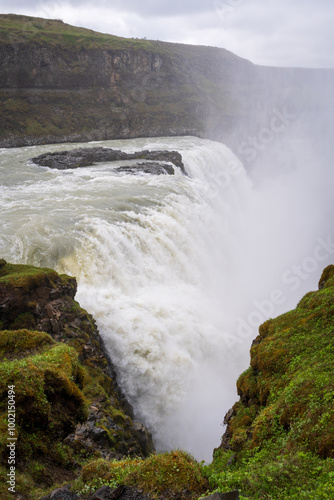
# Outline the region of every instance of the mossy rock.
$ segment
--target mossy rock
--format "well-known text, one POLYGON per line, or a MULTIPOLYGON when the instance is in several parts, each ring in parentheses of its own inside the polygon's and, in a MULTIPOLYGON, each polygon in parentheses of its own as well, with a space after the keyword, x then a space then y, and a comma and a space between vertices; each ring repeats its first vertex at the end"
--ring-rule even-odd
POLYGON ((51 336, 43 332, 34 331, 25 329, 20 330, 4 330, 0 331, 0 356, 2 360, 7 360, 20 359, 25 357, 42 351, 43 349, 55 344, 55 343, 51 336))
POLYGON ((0 268, 1 271, 0 284, 7 287, 20 288, 26 291, 28 291, 33 288, 43 285, 45 283, 50 284, 59 276, 54 270, 47 268, 39 268, 32 266, 5 263, 5 265, 0 268))
POLYGON ((319 289, 326 288, 332 286, 334 286, 334 265, 328 265, 324 270, 318 284, 319 288, 319 289))
POLYGON ((334 285, 334 265, 325 269, 319 282, 319 291, 307 293, 301 300, 295 309, 261 325, 258 336, 253 343, 251 350, 251 365, 238 379, 237 386, 240 399, 228 413, 227 428, 220 447, 216 450, 213 461, 204 471, 209 480, 210 488, 222 492, 238 489, 243 498, 280 500, 291 499, 325 499, 334 498, 334 285))
MULTIPOLYGON (((40 497, 46 488, 55 483, 73 479, 81 462, 91 458, 103 456, 146 455, 154 450, 148 432, 136 440, 136 427, 130 416, 116 382, 112 366, 104 353, 104 348, 93 318, 74 300, 76 289, 76 279, 66 275, 59 275, 51 269, 9 264, 3 260, 0 264, 0 300, 6 305, 1 312, 0 341, 0 466, 7 463, 7 406, 8 385, 15 387, 17 454, 21 457, 17 467, 17 490, 31 500, 40 497), (90 434, 92 421, 105 432, 107 439, 94 442, 95 433, 90 434), (81 442, 80 430, 83 425, 88 432, 81 442)), ((0 498, 6 498, 7 492, 0 484, 0 498)))
POLYGON ((201 466, 192 456, 185 452, 180 450, 170 452, 162 453, 152 455, 144 460, 136 459, 117 460, 111 461, 100 460, 94 461, 83 467, 82 474, 82 482, 85 484, 94 484, 96 488, 103 484, 110 484, 114 487, 121 484, 138 487, 145 494, 149 494, 151 498, 160 498, 197 499, 207 491, 209 485, 207 479, 203 476, 201 466))
POLYGON ((268 440, 273 440, 282 435, 286 436, 286 447, 298 443, 323 458, 334 458, 334 266, 328 266, 320 279, 320 291, 308 293, 299 303, 296 309, 266 323, 260 327, 260 333, 251 350, 251 367, 239 378, 237 386, 241 399, 229 424, 229 430, 231 434, 231 448, 238 452, 265 446, 268 440), (240 446, 240 435, 244 437, 240 446), (249 418, 245 420, 246 412, 249 418))
POLYGON ((78 370, 78 357, 75 350, 63 344, 56 344, 46 334, 32 333, 22 332, 12 332, 14 337, 10 337, 10 332, 1 332, 1 337, 9 338, 11 344, 16 338, 25 337, 21 341, 27 353, 38 348, 45 352, 19 359, 4 361, 0 364, 0 412, 5 414, 7 401, 8 386, 14 386, 16 411, 16 427, 18 435, 17 447, 22 450, 22 458, 28 458, 34 434, 38 431, 43 431, 45 435, 40 444, 43 448, 43 442, 57 440, 71 432, 77 423, 85 418, 86 412, 86 399, 72 379, 76 378, 78 370))

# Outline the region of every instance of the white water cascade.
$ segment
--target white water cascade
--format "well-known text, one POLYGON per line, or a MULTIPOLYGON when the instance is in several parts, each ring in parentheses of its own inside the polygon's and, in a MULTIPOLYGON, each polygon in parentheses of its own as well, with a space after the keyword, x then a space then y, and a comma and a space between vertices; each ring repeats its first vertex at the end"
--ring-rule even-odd
POLYGON ((325 205, 315 195, 325 186, 311 169, 302 190, 297 190, 302 175, 298 168, 274 181, 267 180, 254 187, 239 160, 222 144, 191 137, 103 141, 100 145, 131 152, 141 149, 165 149, 181 151, 188 177, 179 172, 174 176, 116 174, 110 164, 61 171, 38 167, 27 160, 44 152, 96 146, 96 143, 40 146, 0 151, 0 186, 2 232, 0 236, 0 256, 10 261, 52 267, 77 277, 79 285, 77 299, 94 317, 117 370, 119 384, 134 407, 137 419, 143 421, 153 433, 157 449, 185 448, 199 459, 209 460, 223 433, 221 425, 224 414, 237 399, 235 385, 238 375, 248 366, 250 345, 261 322, 294 306, 303 293, 314 287, 321 271, 331 257, 325 205), (319 244, 323 250, 316 255, 327 256, 321 262, 313 255, 319 244), (306 277, 293 274, 298 263, 306 277), (314 193, 314 202, 307 196, 314 193))

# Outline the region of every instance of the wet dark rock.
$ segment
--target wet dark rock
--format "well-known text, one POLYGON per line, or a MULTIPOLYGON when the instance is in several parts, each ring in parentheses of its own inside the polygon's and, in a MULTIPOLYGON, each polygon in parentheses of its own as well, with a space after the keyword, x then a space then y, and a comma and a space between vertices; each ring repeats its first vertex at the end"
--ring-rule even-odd
POLYGON ((136 173, 139 171, 156 175, 165 174, 174 175, 174 168, 170 163, 177 167, 185 174, 185 170, 181 154, 176 151, 153 151, 145 150, 132 153, 126 153, 122 151, 109 148, 99 147, 91 148, 79 148, 69 151, 64 151, 52 153, 45 153, 31 159, 36 165, 63 170, 91 166, 97 163, 130 160, 146 160, 135 165, 115 168, 119 172, 136 173))
MULTIPOLYGON (((111 449, 111 436, 118 432, 122 432, 122 427, 109 417, 104 414, 103 407, 98 403, 96 403, 90 407, 87 420, 83 423, 77 424, 74 432, 66 437, 63 444, 69 444, 74 449, 88 455, 98 451, 99 455, 105 459, 118 458, 122 456, 111 449)), ((132 422, 133 436, 136 436, 138 423, 132 422)), ((142 440, 143 445, 147 444, 142 440)), ((145 427, 146 435, 147 438, 147 431, 145 427)), ((123 447, 126 447, 124 442, 123 447)))
POLYGON ((125 488, 125 486, 121 485, 114 489, 113 489, 108 486, 103 486, 100 488, 90 496, 88 500, 116 500, 122 497, 122 493, 124 492, 125 488))
POLYGON ((125 486, 123 488, 121 496, 119 498, 122 500, 150 500, 151 497, 147 495, 143 494, 142 490, 133 487, 125 486))
POLYGON ((89 496, 87 500, 115 500, 119 499, 124 500, 150 500, 150 496, 143 494, 142 490, 132 487, 121 485, 114 489, 106 485, 101 487, 90 496, 89 496))
POLYGON ((209 496, 202 499, 203 500, 239 500, 239 494, 238 490, 234 490, 226 493, 220 493, 216 492, 213 494, 209 496))
POLYGON ((150 496, 143 494, 142 490, 132 487, 121 485, 116 488, 112 488, 106 485, 102 486, 88 497, 85 495, 84 497, 72 492, 70 489, 71 485, 66 485, 53 491, 48 495, 44 496, 38 500, 42 500, 115 500, 150 500, 150 496))
POLYGON ((129 166, 124 166, 116 168, 115 171, 120 173, 133 174, 146 173, 156 175, 174 175, 175 173, 173 166, 169 164, 163 164, 156 162, 146 162, 144 163, 139 163, 135 165, 129 166))
POLYGON ((70 485, 66 485, 64 486, 56 489, 52 491, 49 495, 44 496, 39 500, 80 500, 80 497, 76 494, 70 491, 69 486, 70 485))
POLYGON ((225 431, 222 437, 221 443, 219 447, 214 449, 214 455, 218 450, 222 449, 229 450, 230 448, 230 440, 232 439, 232 435, 230 427, 230 422, 232 418, 235 414, 235 410, 233 406, 232 408, 228 410, 224 417, 224 419, 223 423, 227 426, 225 431))

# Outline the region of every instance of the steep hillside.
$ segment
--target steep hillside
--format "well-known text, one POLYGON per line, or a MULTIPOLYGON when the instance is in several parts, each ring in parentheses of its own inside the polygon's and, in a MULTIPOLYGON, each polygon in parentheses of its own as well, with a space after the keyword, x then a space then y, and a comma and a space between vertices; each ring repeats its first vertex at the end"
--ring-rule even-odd
POLYGON ((59 275, 53 270, 20 265, 12 265, 0 260, 0 475, 0 498, 11 498, 15 489, 26 499, 37 499, 46 488, 75 478, 79 473, 82 465, 93 458, 114 458, 148 456, 153 450, 152 440, 146 428, 134 420, 132 409, 120 391, 113 368, 92 317, 75 302, 76 280, 64 275, 59 275), (16 485, 13 490, 8 490, 11 486, 10 479, 16 485))
POLYGON ((319 291, 308 293, 299 303, 296 309, 263 324, 252 346, 250 368, 240 376, 237 386, 240 399, 224 418, 227 428, 220 447, 216 450, 213 463, 208 468, 208 476, 212 485, 222 491, 235 488, 240 490, 245 498, 280 499, 328 499, 334 497, 334 306, 334 265, 325 269, 319 282, 319 291))
POLYGON ((233 77, 239 65, 245 65, 252 70, 252 65, 225 51, 206 47, 195 47, 141 40, 130 40, 69 26, 60 21, 29 18, 23 16, 1 15, 0 20, 0 38, 1 134, 0 145, 24 144, 28 142, 63 141, 84 138, 102 139, 107 138, 166 135, 203 134, 206 121, 213 117, 213 110, 217 107, 223 112, 227 126, 233 118, 237 104, 232 94, 234 85, 233 77), (223 78, 226 87, 224 94, 220 96, 220 86, 223 78))
POLYGON ((147 136, 197 135, 220 140, 232 145, 261 125, 266 127, 275 105, 282 113, 305 109, 314 112, 319 106, 318 80, 322 82, 323 90, 334 81, 332 71, 300 70, 289 70, 259 67, 223 49, 132 39, 127 39, 70 26, 58 20, 51 20, 15 15, 0 15, 0 147, 29 144, 147 136))

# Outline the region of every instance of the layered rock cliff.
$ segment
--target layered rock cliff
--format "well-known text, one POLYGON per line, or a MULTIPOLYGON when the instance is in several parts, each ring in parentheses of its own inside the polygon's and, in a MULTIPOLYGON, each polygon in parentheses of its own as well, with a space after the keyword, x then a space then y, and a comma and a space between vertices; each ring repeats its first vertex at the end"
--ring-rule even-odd
POLYGON ((184 47, 176 44, 124 39, 70 26, 60 21, 31 18, 21 16, 1 15, 0 74, 2 119, 0 145, 6 146, 43 142, 167 135, 203 134, 204 124, 216 106, 224 110, 224 120, 229 123, 237 104, 229 94, 233 89, 233 75, 241 63, 252 69, 252 65, 225 51, 211 48, 184 47), (221 79, 225 72, 226 91, 224 96, 218 96, 221 79))
POLYGON ((50 20, 14 15, 0 15, 0 148, 30 144, 148 136, 194 135, 221 140, 237 149, 250 133, 254 135, 262 127, 270 127, 269 119, 278 121, 273 114, 274 109, 283 115, 283 123, 279 123, 281 131, 286 124, 286 114, 307 112, 310 123, 323 103, 323 98, 333 86, 334 71, 284 69, 259 67, 223 49, 132 39, 126 39, 70 26, 58 20, 50 20))

